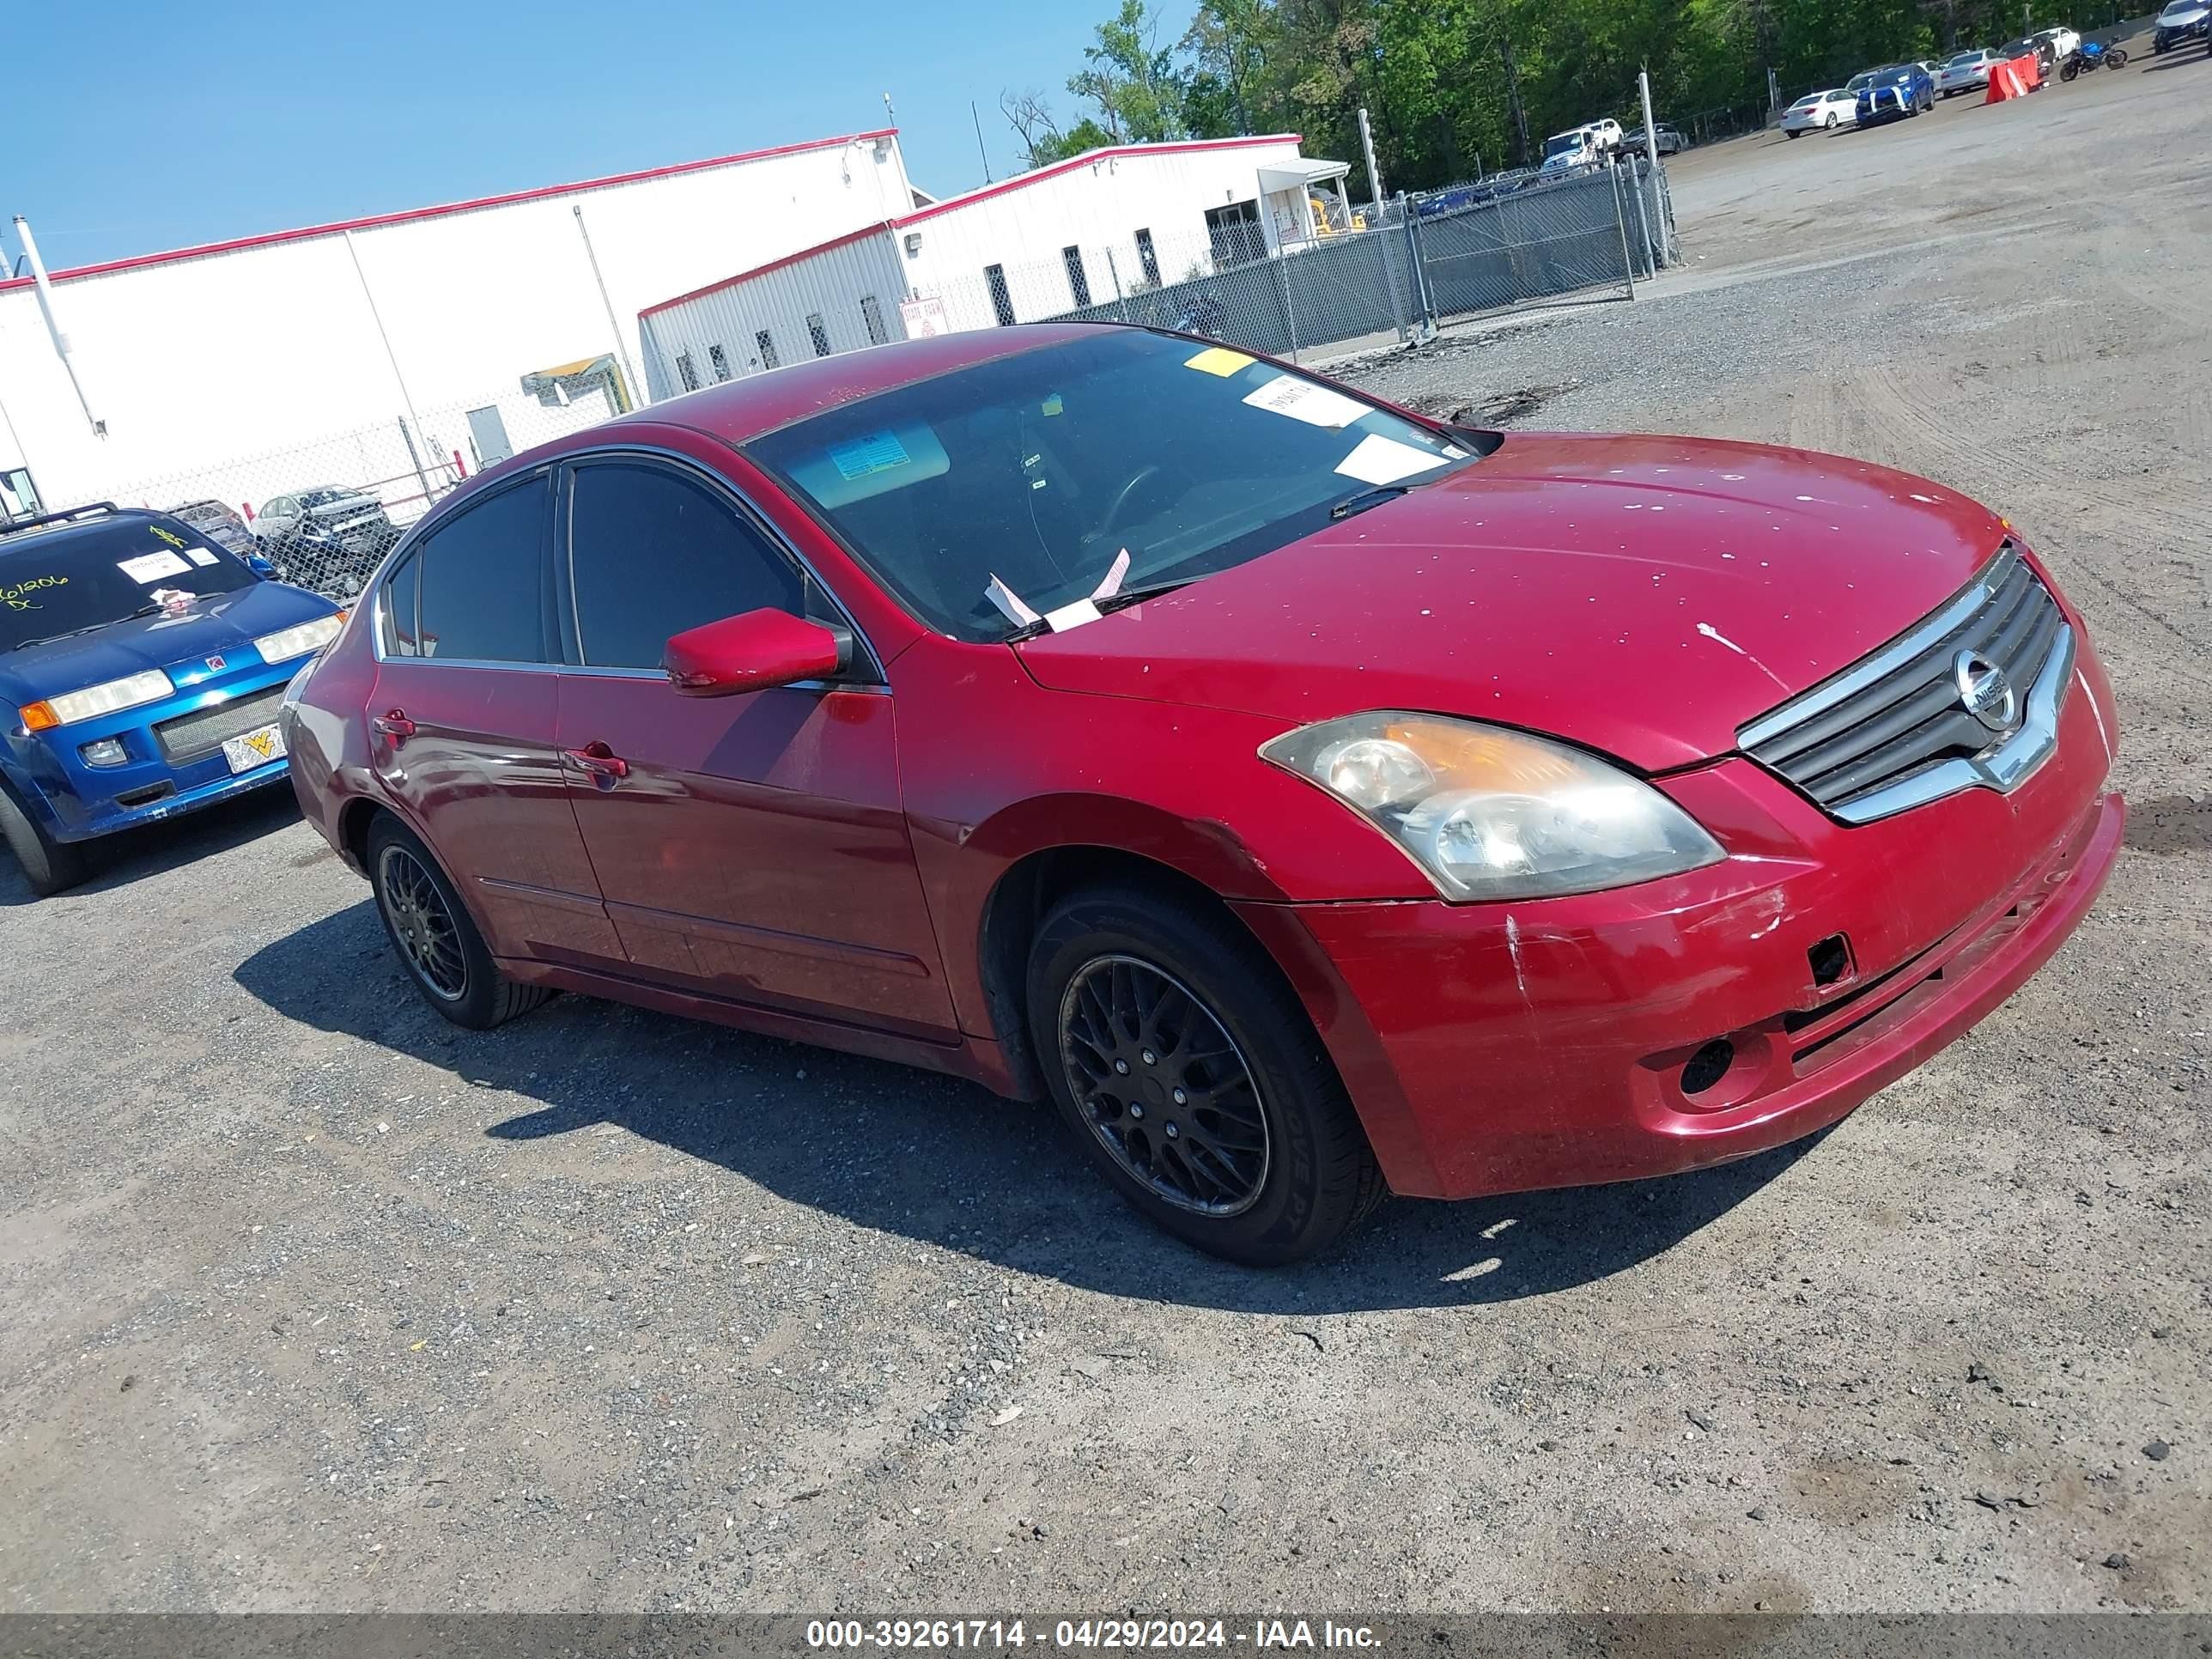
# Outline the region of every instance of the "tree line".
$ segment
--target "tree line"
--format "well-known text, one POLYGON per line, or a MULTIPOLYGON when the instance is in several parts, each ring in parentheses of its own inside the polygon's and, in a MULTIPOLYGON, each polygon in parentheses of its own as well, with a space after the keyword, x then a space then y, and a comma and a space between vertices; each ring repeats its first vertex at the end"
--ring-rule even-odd
POLYGON ((1546 135, 1609 115, 1638 128, 1637 71, 1649 69, 1657 119, 1713 130, 1751 125, 1767 111, 1770 81, 1784 100, 1881 64, 1999 44, 2028 31, 2063 22, 2085 30, 2136 15, 2116 0, 1205 0, 1181 35, 1147 0, 1121 0, 1065 84, 1074 111, 1064 122, 1040 88, 1007 89, 1000 105, 1030 167, 1107 144, 1282 131, 1303 133, 1307 154, 1350 161, 1365 195, 1356 112, 1367 107, 1386 188, 1426 189, 1539 160, 1546 135))

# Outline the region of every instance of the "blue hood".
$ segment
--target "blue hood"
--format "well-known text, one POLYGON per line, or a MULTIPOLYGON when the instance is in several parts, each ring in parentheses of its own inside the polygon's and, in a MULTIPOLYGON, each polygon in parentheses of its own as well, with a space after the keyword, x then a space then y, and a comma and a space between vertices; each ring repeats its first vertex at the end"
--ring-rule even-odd
POLYGON ((338 606, 319 595, 281 583, 262 581, 200 600, 182 617, 157 617, 120 621, 98 631, 0 654, 0 703, 20 706, 154 669, 179 666, 191 671, 173 677, 187 684, 210 677, 204 660, 210 656, 224 657, 230 670, 253 660, 251 641, 283 629, 335 613, 338 606))

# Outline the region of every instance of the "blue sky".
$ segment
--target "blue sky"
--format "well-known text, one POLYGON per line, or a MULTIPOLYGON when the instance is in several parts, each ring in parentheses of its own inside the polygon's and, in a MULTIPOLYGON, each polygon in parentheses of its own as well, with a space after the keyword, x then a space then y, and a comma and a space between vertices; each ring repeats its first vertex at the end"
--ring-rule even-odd
MULTIPOLYGON (((983 181, 969 101, 977 104, 994 176, 1012 171, 1014 138, 996 111, 1001 88, 1042 88, 1065 122, 1078 113, 1064 84, 1114 0, 1037 4, 1003 0, 901 5, 854 0, 841 5, 595 0, 416 0, 405 4, 247 3, 243 0, 83 0, 12 9, 0 89, 0 219, 27 215, 50 267, 59 268, 245 234, 620 172, 884 125, 882 93, 890 91, 912 178, 940 195, 983 181)), ((1170 3, 1164 33, 1179 33, 1188 8, 1170 3)))

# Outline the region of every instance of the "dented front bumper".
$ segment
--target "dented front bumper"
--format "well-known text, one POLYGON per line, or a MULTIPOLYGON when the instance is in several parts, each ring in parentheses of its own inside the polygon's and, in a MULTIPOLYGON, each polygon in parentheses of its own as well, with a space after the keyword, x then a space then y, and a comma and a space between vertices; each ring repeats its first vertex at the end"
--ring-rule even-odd
POLYGON ((1724 861, 1686 875, 1599 894, 1496 906, 1424 902, 1237 907, 1291 978, 1342 1074, 1393 1189, 1413 1196, 1456 1197, 1665 1175, 1748 1155, 1823 1128, 1960 1036, 2027 980, 2081 920, 2118 856, 2125 809, 2106 788, 2118 726, 2101 668, 2084 647, 2049 758, 2008 794, 1978 787, 1873 824, 1844 826, 1757 764, 1735 757, 1658 781, 1729 850, 1724 861))

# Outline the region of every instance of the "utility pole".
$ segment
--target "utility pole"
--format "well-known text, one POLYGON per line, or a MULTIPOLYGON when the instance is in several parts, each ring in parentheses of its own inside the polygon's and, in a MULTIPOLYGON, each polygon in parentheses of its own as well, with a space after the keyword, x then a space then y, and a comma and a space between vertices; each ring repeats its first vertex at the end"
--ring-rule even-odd
POLYGON ((1530 147, 1526 115, 1520 94, 1513 44, 1509 32, 1500 36, 1501 56, 1506 76, 1510 111, 1517 140, 1516 157, 1519 165, 1525 167, 1528 163, 1530 147))
POLYGON ((1358 110, 1358 122, 1364 162, 1370 185, 1375 225, 1378 229, 1384 221, 1383 191, 1372 139, 1368 110, 1364 106, 1358 110))
POLYGON ((974 123, 978 143, 979 155, 981 159, 987 183, 993 182, 992 176, 980 125, 980 118, 975 101, 971 99, 971 119, 974 123))
POLYGON ((107 435, 105 422, 96 416, 75 366, 70 341, 58 320, 47 271, 27 219, 19 214, 13 222, 31 269, 38 303, 55 349, 75 390, 93 434, 102 439, 107 435))

